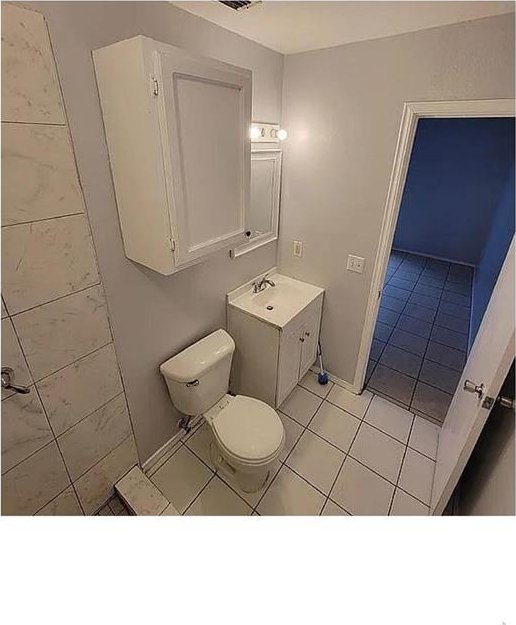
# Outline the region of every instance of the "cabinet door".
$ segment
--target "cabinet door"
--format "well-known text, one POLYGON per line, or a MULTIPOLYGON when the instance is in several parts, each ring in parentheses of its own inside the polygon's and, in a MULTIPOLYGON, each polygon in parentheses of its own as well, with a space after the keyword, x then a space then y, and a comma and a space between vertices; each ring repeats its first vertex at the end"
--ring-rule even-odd
POLYGON ((162 148, 167 176, 167 194, 171 217, 176 266, 188 264, 217 250, 237 245, 245 240, 246 223, 249 205, 250 183, 251 76, 249 72, 208 59, 194 57, 170 47, 170 51, 155 52, 158 80, 157 84, 163 144, 162 148))
POLYGON ((291 329, 284 330, 281 336, 280 345, 277 391, 276 400, 276 406, 279 406, 294 388, 299 380, 299 368, 301 353, 301 328, 297 326, 291 329))
POLYGON ((320 317, 319 308, 311 312, 306 321, 302 329, 302 346, 301 353, 299 377, 302 378, 306 373, 315 361, 317 356, 317 349, 319 333, 319 327, 320 317))

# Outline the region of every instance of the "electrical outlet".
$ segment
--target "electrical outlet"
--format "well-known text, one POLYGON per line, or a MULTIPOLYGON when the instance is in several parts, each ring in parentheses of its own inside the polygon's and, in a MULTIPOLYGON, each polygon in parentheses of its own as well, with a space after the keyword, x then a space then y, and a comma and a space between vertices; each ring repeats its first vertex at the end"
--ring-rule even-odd
POLYGON ((293 241, 293 252, 294 256, 298 257, 302 257, 303 253, 303 243, 299 241, 293 241))
POLYGON ((364 269, 365 262, 365 258, 352 255, 348 255, 347 266, 347 270, 359 273, 363 273, 364 269))

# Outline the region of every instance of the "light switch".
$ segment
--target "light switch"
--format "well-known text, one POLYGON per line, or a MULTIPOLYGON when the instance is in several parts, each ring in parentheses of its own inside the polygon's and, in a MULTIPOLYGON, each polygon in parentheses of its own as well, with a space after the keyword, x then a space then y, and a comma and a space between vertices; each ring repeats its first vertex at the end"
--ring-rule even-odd
POLYGON ((348 255, 347 266, 347 270, 359 273, 363 273, 364 269, 365 262, 365 258, 352 255, 348 255))
POLYGON ((294 256, 298 257, 302 257, 303 253, 303 243, 299 241, 294 241, 293 244, 293 252, 294 256))

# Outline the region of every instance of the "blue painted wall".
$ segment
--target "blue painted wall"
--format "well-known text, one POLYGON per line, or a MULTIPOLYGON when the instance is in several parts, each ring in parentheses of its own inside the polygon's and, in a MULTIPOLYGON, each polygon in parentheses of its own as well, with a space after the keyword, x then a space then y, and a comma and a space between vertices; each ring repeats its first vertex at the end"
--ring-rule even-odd
POLYGON ((486 309, 515 230, 515 185, 514 154, 511 168, 508 175, 505 186, 496 208, 494 217, 480 261, 476 268, 473 291, 470 339, 470 345, 472 344, 481 322, 486 309))
POLYGON ((510 118, 476 119, 424 119, 419 121, 393 246, 399 249, 475 265, 480 261, 487 236, 490 231, 494 212, 508 177, 510 162, 514 162, 514 119, 510 118))

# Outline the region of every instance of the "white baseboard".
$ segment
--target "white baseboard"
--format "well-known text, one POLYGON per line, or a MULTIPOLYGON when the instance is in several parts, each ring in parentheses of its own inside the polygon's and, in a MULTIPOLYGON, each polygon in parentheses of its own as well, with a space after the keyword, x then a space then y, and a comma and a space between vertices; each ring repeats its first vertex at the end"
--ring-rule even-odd
POLYGON ((474 264, 456 260, 444 257, 432 255, 400 248, 392 246, 392 251, 396 251, 422 257, 460 265, 475 268, 474 264))
POLYGON ((184 434, 181 430, 172 437, 149 458, 142 464, 142 469, 144 473, 147 473, 166 455, 179 443, 184 434))
MULTIPOLYGON (((142 464, 142 471, 147 474, 171 452, 181 440, 187 436, 186 432, 181 429, 173 436, 149 458, 142 464)), ((202 419, 202 415, 190 420, 191 428, 195 428, 202 419)))

